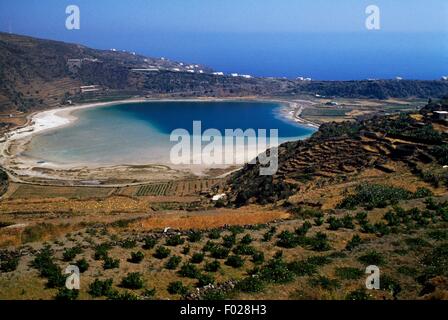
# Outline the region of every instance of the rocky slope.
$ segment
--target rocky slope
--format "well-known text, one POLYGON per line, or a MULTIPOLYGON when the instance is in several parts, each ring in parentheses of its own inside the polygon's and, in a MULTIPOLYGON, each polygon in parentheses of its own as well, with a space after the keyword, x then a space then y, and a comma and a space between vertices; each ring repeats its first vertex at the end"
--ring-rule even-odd
MULTIPOLYGON (((355 123, 346 122, 338 124, 334 123, 325 124, 309 140, 286 143, 280 146, 278 150, 279 170, 274 176, 259 176, 260 164, 252 165, 246 165, 243 169, 230 177, 228 186, 229 202, 238 206, 250 203, 273 203, 312 188, 317 188, 334 183, 345 181, 357 176, 366 170, 374 168, 381 171, 386 175, 394 172, 396 167, 406 167, 409 172, 422 175, 422 166, 427 166, 433 164, 440 167, 448 164, 448 129, 447 122, 435 120, 434 110, 448 110, 448 99, 435 103, 430 103, 417 114, 406 114, 378 117, 355 123)), ((446 177, 442 177, 442 183, 447 183, 446 177)))

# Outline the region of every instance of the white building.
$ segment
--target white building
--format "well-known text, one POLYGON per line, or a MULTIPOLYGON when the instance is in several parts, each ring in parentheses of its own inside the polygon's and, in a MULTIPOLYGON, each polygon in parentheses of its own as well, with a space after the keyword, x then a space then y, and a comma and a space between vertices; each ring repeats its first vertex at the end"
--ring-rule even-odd
POLYGON ((213 75, 224 76, 224 73, 222 72, 213 72, 213 75))

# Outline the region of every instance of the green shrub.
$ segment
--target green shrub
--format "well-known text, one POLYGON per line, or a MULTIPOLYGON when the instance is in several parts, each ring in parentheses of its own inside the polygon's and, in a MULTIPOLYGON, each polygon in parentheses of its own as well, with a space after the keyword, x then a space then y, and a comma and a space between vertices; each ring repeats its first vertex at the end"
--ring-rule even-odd
POLYGON ((240 241, 241 244, 246 245, 250 245, 248 244, 252 243, 253 240, 250 234, 246 234, 240 241))
POLYGON ((183 264, 178 272, 180 276, 184 277, 193 278, 197 278, 200 273, 196 266, 190 263, 185 263, 187 264, 183 264))
POLYGON ((199 252, 198 253, 194 253, 190 261, 192 263, 197 264, 201 263, 204 259, 204 254, 199 252))
POLYGON ((350 251, 352 250, 358 246, 362 243, 362 240, 360 236, 356 234, 355 234, 352 238, 347 244, 346 246, 346 250, 350 251))
POLYGON ((252 254, 252 262, 255 264, 262 264, 264 262, 265 258, 264 253, 260 251, 257 251, 252 254))
POLYGON ((308 239, 308 244, 311 248, 311 250, 321 252, 330 250, 331 248, 326 234, 319 232, 317 233, 316 233, 314 237, 308 239))
POLYGON ((427 233, 428 237, 429 237, 434 240, 440 241, 444 240, 448 240, 448 230, 445 230, 439 229, 437 230, 430 231, 427 233))
POLYGON ((251 255, 255 253, 256 252, 255 248, 249 245, 245 244, 239 244, 233 249, 233 253, 237 254, 238 255, 251 255))
POLYGON ((379 208, 383 208, 392 204, 396 204, 400 200, 407 200, 412 198, 413 194, 407 190, 390 186, 375 184, 370 184, 366 183, 357 186, 354 193, 344 198, 342 202, 338 206, 338 208, 345 209, 354 209, 359 206, 363 206, 368 209, 379 208))
POLYGON ((236 243, 236 238, 235 234, 233 234, 229 235, 223 236, 223 243, 222 245, 227 248, 232 248, 236 243))
POLYGON ((215 246, 210 252, 212 257, 216 259, 224 259, 228 257, 230 250, 224 247, 220 246, 215 246))
POLYGON ((310 276, 316 273, 317 271, 316 265, 313 264, 308 261, 294 261, 287 264, 287 269, 293 273, 297 276, 310 276))
POLYGON ((277 236, 279 240, 277 242, 277 246, 284 248, 294 248, 298 246, 299 242, 299 238, 293 233, 289 231, 285 230, 284 230, 277 236))
POLYGON ((127 239, 122 241, 121 241, 120 245, 122 248, 129 249, 135 248, 137 244, 135 240, 131 239, 127 239))
POLYGON ((165 267, 165 268, 171 270, 175 270, 179 265, 182 259, 181 257, 177 256, 173 256, 166 262, 165 267))
POLYGON ((131 252, 131 256, 128 260, 128 262, 134 263, 137 264, 143 261, 144 257, 144 254, 140 251, 136 252, 131 252))
POLYGON ((170 294, 186 295, 189 292, 188 287, 184 286, 181 281, 177 281, 169 283, 167 290, 170 294))
POLYGON ((220 262, 216 260, 215 261, 209 262, 206 263, 204 267, 204 271, 211 272, 217 272, 220 268, 220 262))
POLYGON ((268 263, 261 268, 260 273, 261 279, 269 283, 277 283, 281 284, 291 282, 294 278, 294 273, 289 270, 287 264, 281 259, 271 259, 268 263))
POLYGON ((156 249, 155 253, 153 255, 155 258, 160 259, 164 259, 166 258, 170 255, 171 251, 170 249, 163 246, 158 246, 156 249))
POLYGON ((225 264, 234 268, 239 268, 243 266, 244 264, 244 260, 238 255, 230 255, 225 262, 225 264))
POLYGON ((305 222, 304 222, 302 226, 296 229, 295 232, 298 236, 305 236, 312 227, 311 223, 307 221, 305 222))
POLYGON ((150 237, 146 237, 144 240, 144 243, 142 247, 143 249, 148 250, 153 249, 157 243, 157 240, 154 238, 150 237))
POLYGON ((401 286, 397 280, 393 279, 387 275, 383 275, 381 276, 380 285, 380 289, 382 290, 389 291, 396 300, 397 296, 401 291, 401 286))
POLYGON ((359 300, 361 301, 366 300, 370 300, 370 295, 366 292, 367 291, 363 288, 352 291, 348 295, 347 293, 346 300, 359 300))
POLYGON ((316 266, 323 266, 331 263, 332 261, 329 257, 325 256, 311 256, 306 260, 307 262, 316 266))
POLYGON ((185 255, 189 254, 189 253, 191 249, 189 245, 187 245, 183 247, 181 253, 185 255))
POLYGON ((213 240, 216 240, 220 238, 221 237, 221 233, 220 230, 216 229, 214 229, 209 232, 208 237, 213 240))
POLYGON ((37 269, 40 273, 41 277, 47 278, 47 288, 59 288, 65 286, 66 276, 62 274, 62 271, 59 266, 56 265, 53 260, 53 253, 52 249, 48 246, 46 246, 38 252, 34 259, 31 263, 31 266, 37 269))
POLYGON ((418 273, 418 270, 415 268, 408 266, 401 266, 397 268, 397 272, 404 275, 412 277, 416 277, 418 273))
POLYGON ((64 252, 63 253, 63 261, 68 262, 73 260, 78 254, 82 253, 82 248, 78 246, 70 248, 65 248, 64 252))
POLYGON ((343 280, 355 280, 359 279, 364 275, 364 271, 357 269, 359 268, 347 267, 340 267, 335 269, 335 275, 339 278, 343 280))
POLYGON ((19 256, 13 253, 8 252, 2 253, 0 251, 0 272, 6 272, 4 273, 15 271, 17 268, 20 260, 19 256))
POLYGON ((192 243, 199 242, 202 238, 202 233, 198 231, 191 231, 188 235, 188 241, 192 243))
POLYGON ((433 196, 433 194, 429 189, 422 187, 421 187, 417 189, 417 190, 414 194, 414 198, 420 199, 418 198, 424 198, 433 196))
POLYGON ((385 264, 385 260, 382 254, 377 252, 373 250, 369 251, 365 254, 359 257, 358 260, 362 263, 369 265, 373 265, 380 266, 385 264))
POLYGON ((60 288, 55 298, 55 300, 64 301, 70 301, 75 300, 78 298, 79 294, 79 290, 71 290, 65 287, 64 288, 60 288))
POLYGON ((343 227, 343 222, 340 220, 332 216, 327 219, 327 222, 329 225, 328 229, 331 230, 335 231, 343 227))
POLYGON ((208 274, 200 273, 197 277, 198 282, 197 282, 196 286, 199 287, 203 287, 208 285, 216 283, 214 277, 208 274))
POLYGON ((112 288, 113 279, 109 279, 102 281, 98 279, 95 279, 89 286, 89 290, 88 292, 91 296, 96 297, 108 296, 112 288))
POLYGON ((262 241, 267 242, 271 241, 277 230, 277 228, 275 227, 271 227, 269 231, 266 232, 263 236, 263 237, 262 241))
POLYGON ((108 256, 108 252, 110 249, 110 245, 108 244, 101 244, 95 247, 94 258, 96 260, 103 260, 108 256))
POLYGON ((103 265, 104 270, 113 269, 119 268, 120 262, 120 260, 118 259, 114 259, 110 257, 106 257, 104 260, 103 265))
POLYGON ((144 285, 143 278, 142 280, 142 275, 138 272, 132 272, 122 279, 121 283, 121 287, 129 289, 141 289, 144 285))
POLYGON ((175 236, 171 236, 166 239, 166 245, 175 247, 176 246, 184 244, 185 241, 186 240, 180 237, 182 236, 178 235, 173 235, 175 236))
POLYGON ((76 262, 76 265, 79 269, 81 273, 83 273, 88 270, 89 266, 89 264, 85 258, 81 259, 76 262))
POLYGON ((326 290, 334 290, 340 288, 340 284, 338 280, 329 278, 324 276, 318 276, 317 278, 313 278, 309 280, 310 285, 314 287, 318 286, 326 290))
POLYGON ((249 276, 251 277, 247 277, 242 280, 238 282, 235 288, 236 290, 248 293, 257 293, 263 291, 265 286, 264 282, 258 277, 254 276, 249 276))
POLYGON ((150 289, 145 289, 143 293, 143 296, 147 298, 153 298, 156 294, 156 289, 154 288, 148 288, 150 289))

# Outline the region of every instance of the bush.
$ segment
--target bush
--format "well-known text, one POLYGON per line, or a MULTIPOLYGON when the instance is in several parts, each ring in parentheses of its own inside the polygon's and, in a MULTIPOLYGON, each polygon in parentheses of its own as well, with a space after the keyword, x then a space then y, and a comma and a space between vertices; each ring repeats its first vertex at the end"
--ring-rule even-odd
POLYGON ((179 275, 183 277, 186 277, 194 279, 197 278, 200 273, 196 266, 192 264, 188 263, 187 264, 183 264, 178 272, 179 275))
POLYGON ((141 289, 144 285, 143 278, 142 280, 142 275, 138 272, 131 272, 133 273, 129 273, 126 277, 125 276, 122 280, 120 285, 124 288, 131 289, 141 289))
POLYGON ((235 234, 230 234, 232 235, 223 236, 223 243, 222 245, 227 248, 232 248, 236 243, 236 238, 235 234))
POLYGON ((305 236, 307 233, 312 227, 311 223, 307 221, 305 222, 304 222, 302 226, 296 229, 295 232, 298 236, 305 236))
POLYGON ((184 286, 181 281, 177 281, 169 283, 167 290, 170 294, 186 295, 188 292, 188 287, 184 286))
POLYGON ((240 241, 241 244, 246 245, 250 245, 248 244, 252 243, 253 240, 251 236, 249 235, 251 234, 246 234, 240 241))
POLYGON ((379 208, 383 208, 392 204, 396 204, 400 200, 407 200, 412 198, 413 194, 405 189, 377 184, 370 184, 367 183, 356 186, 355 193, 344 198, 342 202, 338 206, 337 208, 354 210, 358 206, 363 206, 368 209, 379 208))
POLYGON ((299 243, 298 238, 295 234, 290 232, 291 231, 284 230, 277 236, 279 240, 277 242, 277 246, 284 248, 293 248, 297 247, 299 243))
POLYGON ((224 247, 220 246, 215 246, 210 252, 212 257, 216 259, 224 259, 228 257, 230 250, 224 247))
POLYGON ((79 294, 79 290, 69 290, 68 288, 64 287, 65 288, 60 288, 55 298, 55 300, 66 301, 76 300, 78 298, 79 294))
POLYGON ((103 266, 104 270, 113 269, 119 268, 120 260, 118 259, 114 259, 110 257, 106 257, 104 260, 103 266))
POLYGON ((213 240, 216 240, 220 238, 221 237, 221 233, 220 230, 216 229, 214 229, 209 232, 208 237, 213 240))
POLYGON ((150 237, 146 237, 144 240, 144 243, 142 247, 143 249, 148 250, 153 249, 157 243, 157 240, 154 238, 150 237))
POLYGON ((185 240, 186 239, 181 238, 181 236, 179 235, 175 235, 166 239, 166 245, 175 247, 176 246, 184 244, 185 240))
POLYGON ((155 258, 160 259, 164 259, 168 257, 170 255, 171 251, 170 249, 162 246, 158 246, 156 249, 155 253, 153 255, 155 258))
POLYGON ((207 262, 204 267, 204 270, 208 272, 217 272, 220 268, 220 262, 216 260, 212 262, 207 262))
POLYGON ((332 261, 329 257, 325 256, 310 256, 306 261, 311 264, 317 266, 323 266, 328 264, 332 262, 332 261))
POLYGON ((356 280, 360 278, 364 275, 364 272, 363 271, 356 268, 350 267, 340 267, 335 269, 335 275, 339 278, 343 280, 356 280))
POLYGON ((82 253, 82 248, 78 246, 71 248, 65 248, 64 252, 63 253, 63 261, 66 262, 72 261, 78 254, 82 253))
POLYGON ((127 240, 123 240, 120 244, 121 247, 126 249, 130 249, 135 248, 137 244, 135 240, 131 239, 125 239, 127 240))
POLYGON ((316 278, 314 278, 309 280, 310 285, 314 287, 318 286, 326 290, 334 290, 340 288, 340 284, 338 280, 329 278, 324 276, 320 276, 316 278))
POLYGON ((261 268, 260 273, 261 279, 267 282, 272 283, 288 283, 294 279, 294 274, 288 268, 287 264, 281 259, 271 259, 266 265, 261 268))
POLYGON ((193 255, 190 261, 192 263, 197 264, 201 263, 204 259, 204 254, 199 252, 194 254, 193 255))
POLYGON ((188 236, 188 238, 189 242, 193 243, 198 242, 200 241, 202 237, 202 233, 197 231, 191 231, 188 236))
POLYGON ((245 244, 239 244, 233 249, 233 253, 237 254, 238 255, 251 255, 255 253, 255 248, 249 245, 245 244))
POLYGON ((203 287, 212 284, 214 284, 215 280, 214 277, 208 274, 206 274, 202 273, 198 275, 197 278, 198 281, 196 285, 198 287, 203 287))
POLYGON ((244 260, 238 255, 230 255, 225 262, 225 264, 234 268, 239 268, 243 266, 244 264, 244 260))
POLYGON ((366 292, 367 291, 363 288, 352 291, 353 292, 348 293, 345 299, 348 300, 359 300, 361 301, 366 300, 370 300, 370 295, 366 292))
POLYGON ((132 252, 131 255, 132 256, 128 259, 128 263, 129 262, 137 264, 143 261, 144 257, 144 254, 140 251, 136 252, 132 252))
POLYGON ((312 250, 315 251, 321 252, 323 251, 327 251, 331 249, 331 246, 329 245, 327 235, 323 233, 319 232, 314 236, 315 237, 309 238, 308 243, 312 250))
POLYGON ((96 260, 104 260, 108 256, 108 252, 110 249, 110 245, 108 244, 101 244, 95 247, 94 258, 96 260))
POLYGON ((277 230, 277 228, 275 227, 271 227, 269 231, 266 232, 263 236, 263 237, 262 241, 266 242, 271 241, 277 230))
POLYGON ((437 230, 429 231, 427 234, 430 238, 437 241, 448 240, 448 230, 444 230, 441 229, 437 230))
POLYGON ((265 258, 264 253, 260 251, 256 252, 255 251, 252 255, 252 262, 255 264, 262 264, 264 262, 265 258))
POLYGON ((189 245, 187 245, 183 247, 181 253, 185 255, 189 254, 189 253, 191 249, 189 245))
POLYGON ((89 264, 85 258, 81 259, 76 262, 76 265, 79 269, 81 273, 83 273, 88 270, 89 266, 89 264))
POLYGON ((361 244, 362 242, 362 240, 360 236, 356 234, 352 237, 352 238, 347 244, 345 249, 349 251, 353 250, 355 248, 361 244))
POLYGON ((89 290, 88 292, 91 296, 96 297, 108 296, 111 291, 112 287, 113 280, 109 279, 102 281, 98 279, 95 279, 89 286, 89 290))
POLYGON ((317 271, 316 265, 313 264, 308 261, 294 261, 287 264, 287 269, 293 273, 297 276, 310 276, 316 273, 317 271))
POLYGON ((13 253, 7 252, 5 253, 0 253, 0 271, 5 273, 15 271, 17 268, 20 260, 19 256, 13 253))
POLYGON ((264 282, 258 277, 254 276, 249 276, 251 277, 247 277, 242 280, 238 282, 235 288, 236 290, 248 293, 257 293, 263 291, 263 290, 265 286, 264 282))
POLYGON ((178 256, 173 256, 166 262, 165 267, 165 268, 171 270, 175 270, 181 262, 182 258, 178 256))
POLYGON ((358 259, 359 262, 369 265, 373 265, 380 266, 385 264, 385 260, 382 254, 379 253, 373 250, 372 250, 361 256, 358 259))
POLYGON ((65 286, 66 277, 62 273, 60 267, 55 264, 53 260, 53 252, 49 246, 47 246, 38 252, 34 260, 32 261, 31 265, 35 268, 40 272, 40 276, 47 278, 47 282, 46 286, 49 288, 59 288, 65 286))

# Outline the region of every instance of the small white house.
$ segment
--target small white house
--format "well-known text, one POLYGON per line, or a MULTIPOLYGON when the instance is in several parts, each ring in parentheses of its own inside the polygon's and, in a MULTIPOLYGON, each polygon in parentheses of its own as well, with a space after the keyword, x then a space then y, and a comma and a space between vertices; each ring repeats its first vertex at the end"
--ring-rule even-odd
POLYGON ((434 111, 435 118, 438 120, 447 121, 448 121, 448 111, 434 111))

